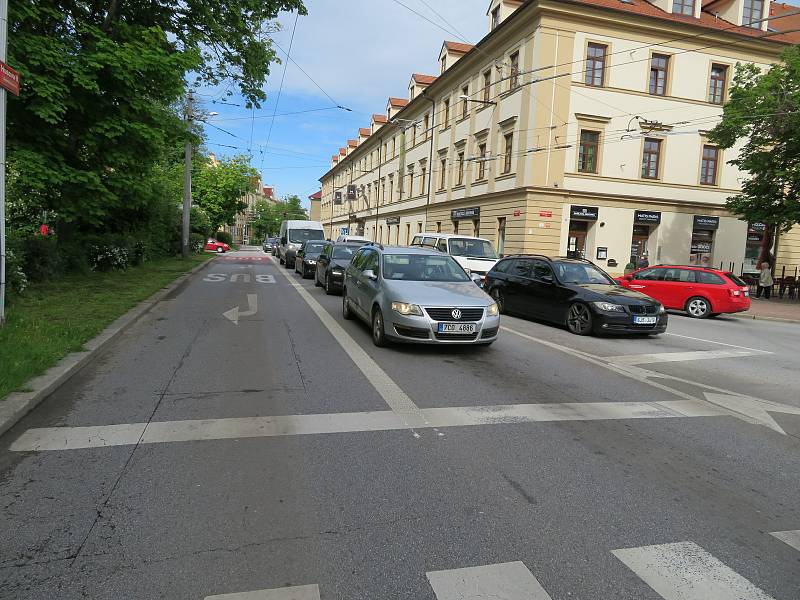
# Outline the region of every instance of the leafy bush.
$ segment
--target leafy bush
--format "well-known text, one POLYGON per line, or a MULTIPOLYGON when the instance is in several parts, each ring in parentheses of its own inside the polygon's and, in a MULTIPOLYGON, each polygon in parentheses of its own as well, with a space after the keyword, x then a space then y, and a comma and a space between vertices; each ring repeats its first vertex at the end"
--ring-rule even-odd
POLYGON ((45 236, 37 235, 28 235, 22 239, 21 244, 24 260, 22 268, 30 281, 38 282, 50 279, 61 270, 61 263, 56 235, 45 236))
POLYGON ((220 230, 216 232, 215 236, 214 236, 217 241, 231 245, 233 241, 231 234, 225 231, 220 230))
POLYGON ((126 270, 130 264, 130 256, 128 250, 124 247, 108 245, 93 245, 89 247, 88 257, 91 269, 95 271, 126 270))
POLYGON ((190 248, 193 253, 198 254, 203 252, 205 245, 207 236, 203 235, 199 233, 191 233, 190 236, 190 248))
POLYGON ((7 284, 11 292, 18 294, 22 293, 26 288, 28 284, 28 279, 23 269, 22 262, 22 257, 17 255, 12 249, 7 249, 6 258, 6 268, 7 284))

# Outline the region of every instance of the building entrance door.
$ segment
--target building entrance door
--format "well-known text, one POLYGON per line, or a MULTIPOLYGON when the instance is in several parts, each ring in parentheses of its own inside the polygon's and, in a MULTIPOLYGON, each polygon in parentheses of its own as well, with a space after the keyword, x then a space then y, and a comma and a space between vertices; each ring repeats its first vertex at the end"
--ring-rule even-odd
POLYGON ((630 262, 638 266, 638 262, 645 254, 649 254, 648 249, 648 243, 650 235, 650 226, 634 225, 632 238, 630 262))
POLYGON ((571 258, 585 258, 586 246, 586 240, 588 229, 588 223, 584 221, 573 221, 570 221, 570 227, 568 237, 567 256, 571 258))

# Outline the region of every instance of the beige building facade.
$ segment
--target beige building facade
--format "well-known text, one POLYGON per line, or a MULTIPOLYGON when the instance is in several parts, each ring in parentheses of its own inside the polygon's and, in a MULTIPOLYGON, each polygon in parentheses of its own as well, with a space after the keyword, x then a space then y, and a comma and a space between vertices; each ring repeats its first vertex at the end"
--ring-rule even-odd
MULTIPOLYGON (((737 62, 752 62, 765 67, 776 61, 792 37, 766 28, 769 3, 758 0, 717 0, 712 14, 703 10, 699 0, 528 0, 493 0, 487 13, 490 32, 476 47, 445 41, 439 52, 440 75, 412 75, 407 99, 389 98, 386 113, 373 116, 369 129, 364 129, 332 158, 330 170, 322 177, 321 214, 328 238, 347 230, 386 243, 404 245, 419 231, 473 234, 490 239, 500 253, 538 253, 587 257, 617 274, 646 255, 650 263, 696 264, 753 271, 762 225, 745 223, 725 211, 725 200, 738 192, 743 174, 727 163, 738 149, 720 150, 708 142, 706 133, 718 123, 737 62)), ((800 263, 800 232, 797 228, 782 238, 777 266, 800 263)))

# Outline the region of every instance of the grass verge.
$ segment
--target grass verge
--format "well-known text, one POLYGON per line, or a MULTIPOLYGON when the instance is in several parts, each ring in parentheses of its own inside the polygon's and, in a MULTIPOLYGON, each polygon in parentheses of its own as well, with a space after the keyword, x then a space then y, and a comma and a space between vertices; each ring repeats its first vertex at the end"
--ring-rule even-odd
POLYGON ((31 378, 41 374, 68 354, 82 349, 84 344, 98 334, 113 321, 187 271, 210 259, 213 255, 194 255, 188 262, 177 258, 162 259, 122 272, 96 273, 66 276, 57 280, 31 286, 22 296, 15 298, 7 307, 7 322, 0 330, 0 401, 31 378))

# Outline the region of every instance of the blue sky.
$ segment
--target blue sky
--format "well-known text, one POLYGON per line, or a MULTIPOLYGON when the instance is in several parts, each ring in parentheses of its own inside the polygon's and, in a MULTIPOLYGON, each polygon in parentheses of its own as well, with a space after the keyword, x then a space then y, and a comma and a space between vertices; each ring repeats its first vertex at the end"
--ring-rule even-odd
MULTIPOLYGON (((219 112, 219 116, 210 118, 206 129, 209 150, 220 156, 252 153, 254 166, 262 172, 265 185, 275 185, 278 195, 297 194, 304 200, 320 188, 318 179, 328 170, 331 156, 350 139, 355 139, 359 127, 368 127, 372 113, 385 113, 388 96, 406 97, 411 73, 438 74, 437 58, 443 40, 478 42, 488 31, 486 12, 490 0, 305 0, 310 15, 298 18, 291 53, 296 65, 288 60, 279 102, 277 97, 285 65, 274 65, 265 87, 269 100, 257 111, 248 111, 239 95, 224 96, 225 87, 199 89, 197 99, 204 110, 219 112), (335 104, 351 108, 351 113, 335 108, 335 104)), ((296 16, 285 14, 278 19, 283 29, 273 36, 280 57, 289 46, 296 16)))

